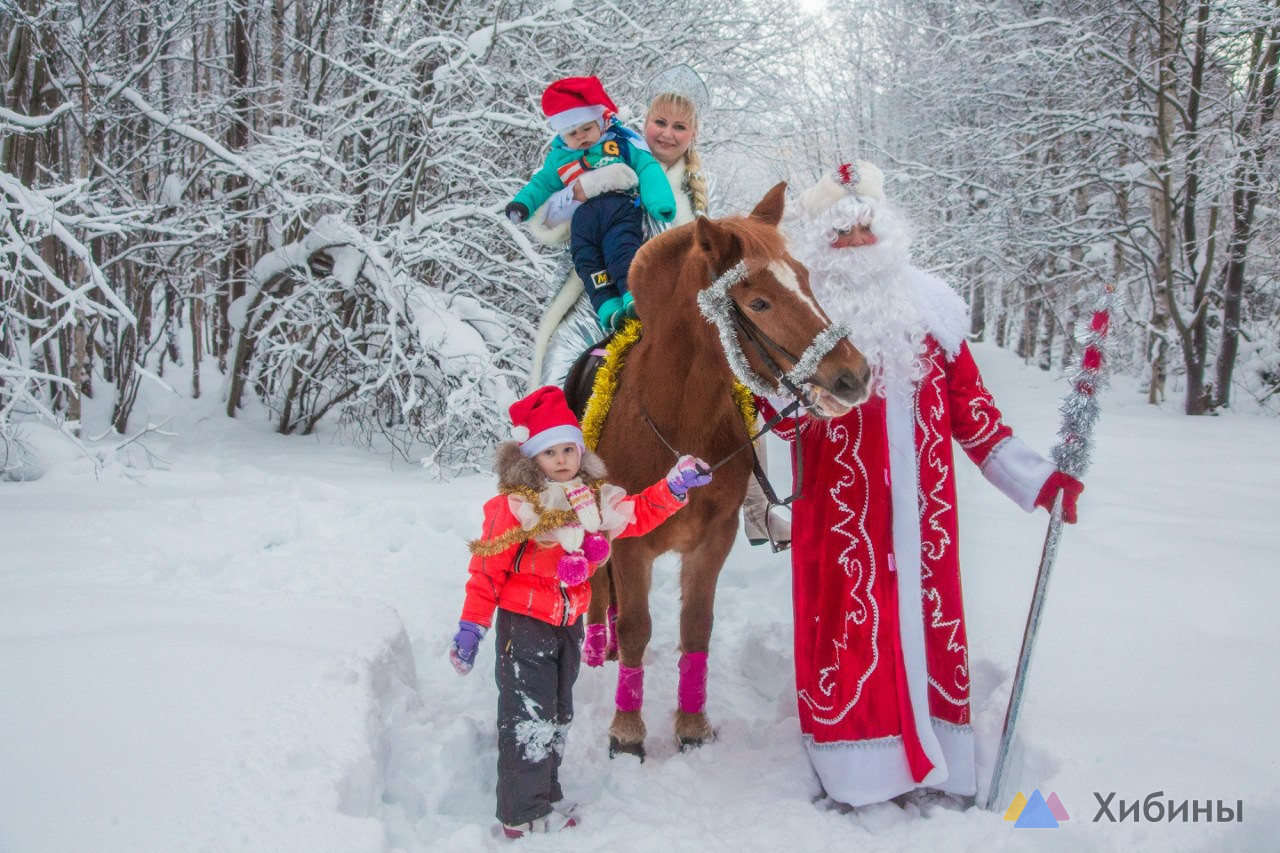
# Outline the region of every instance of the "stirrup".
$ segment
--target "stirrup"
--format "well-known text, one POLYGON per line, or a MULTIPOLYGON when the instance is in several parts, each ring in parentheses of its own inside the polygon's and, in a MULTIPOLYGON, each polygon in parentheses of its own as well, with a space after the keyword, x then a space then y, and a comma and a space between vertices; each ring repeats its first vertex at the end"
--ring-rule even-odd
POLYGON ((787 523, 787 536, 784 540, 780 535, 775 535, 772 512, 778 506, 772 504, 767 507, 765 515, 765 526, 770 546, 773 553, 779 553, 790 550, 792 542, 790 524, 790 519, 787 523))

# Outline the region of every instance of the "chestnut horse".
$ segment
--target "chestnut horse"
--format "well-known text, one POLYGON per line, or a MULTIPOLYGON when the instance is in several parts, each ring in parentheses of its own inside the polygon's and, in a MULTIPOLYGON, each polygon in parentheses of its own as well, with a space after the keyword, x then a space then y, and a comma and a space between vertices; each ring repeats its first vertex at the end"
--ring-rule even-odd
MULTIPOLYGON (((776 368, 791 372, 790 379, 821 389, 819 406, 850 407, 866 399, 870 374, 865 360, 813 299, 806 269, 789 255, 777 226, 783 211, 785 182, 774 187, 748 216, 695 222, 664 232, 644 245, 635 258, 628 277, 644 333, 629 353, 596 448, 608 466, 610 479, 633 493, 660 479, 675 461, 671 448, 698 456, 712 466, 742 447, 749 437, 743 415, 733 395, 734 362, 753 371, 747 386, 771 391, 778 387, 776 368), (719 290, 726 316, 737 306, 774 362, 772 366, 738 331, 720 332, 700 311, 698 294, 719 290)), ((610 571, 596 571, 587 622, 599 626, 612 597, 616 600, 619 673, 616 713, 610 729, 611 751, 643 755, 646 730, 640 710, 643 688, 642 656, 653 632, 649 607, 652 565, 658 555, 672 550, 681 553, 680 680, 676 732, 682 748, 703 743, 715 735, 705 713, 706 668, 717 579, 736 536, 738 515, 752 471, 751 454, 743 451, 716 470, 711 484, 691 491, 685 508, 645 537, 615 541, 610 571)), ((815 412, 821 416, 843 414, 843 410, 815 412)))

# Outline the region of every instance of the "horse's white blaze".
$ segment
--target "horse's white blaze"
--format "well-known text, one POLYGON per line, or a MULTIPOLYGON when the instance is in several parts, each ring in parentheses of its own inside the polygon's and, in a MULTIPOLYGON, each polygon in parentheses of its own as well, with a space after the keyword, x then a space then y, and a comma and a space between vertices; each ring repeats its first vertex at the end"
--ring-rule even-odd
POLYGON ((766 267, 774 276, 779 283, 796 294, 803 302, 809 306, 820 322, 829 323, 828 318, 813 298, 802 290, 797 276, 794 269, 785 262, 775 260, 770 262, 766 267))

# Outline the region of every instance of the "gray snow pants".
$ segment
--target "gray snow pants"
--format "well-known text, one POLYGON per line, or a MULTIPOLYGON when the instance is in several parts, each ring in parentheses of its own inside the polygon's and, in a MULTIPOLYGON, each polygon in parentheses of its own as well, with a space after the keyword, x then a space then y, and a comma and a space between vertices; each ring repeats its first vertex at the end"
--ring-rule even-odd
POLYGON ((497 611, 496 679, 498 688, 498 729, 497 818, 501 823, 515 825, 545 817, 563 796, 558 777, 567 732, 573 716, 572 690, 580 669, 583 622, 581 617, 571 626, 557 627, 531 617, 501 609, 497 611))

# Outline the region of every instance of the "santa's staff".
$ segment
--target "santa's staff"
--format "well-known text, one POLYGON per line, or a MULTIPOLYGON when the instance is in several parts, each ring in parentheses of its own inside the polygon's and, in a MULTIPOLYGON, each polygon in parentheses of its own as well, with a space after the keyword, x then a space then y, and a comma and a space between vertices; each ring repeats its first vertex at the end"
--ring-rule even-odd
MULTIPOLYGON (((1097 396, 1107 382, 1106 342, 1116 295, 1115 285, 1107 284, 1094 306, 1090 326, 1081 341, 1085 346, 1080 364, 1074 376, 1073 389, 1062 402, 1063 421, 1059 433, 1061 440, 1052 450, 1052 456, 1060 471, 1078 479, 1082 477, 1091 459, 1093 430, 1099 415, 1097 396)), ((1001 802, 1000 791, 1008 760, 1051 572, 1056 556, 1063 523, 1062 495, 1060 492, 1052 510, 1001 737, 985 808, 991 809, 1001 802)))

